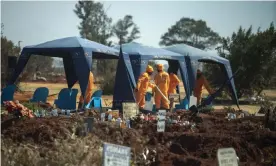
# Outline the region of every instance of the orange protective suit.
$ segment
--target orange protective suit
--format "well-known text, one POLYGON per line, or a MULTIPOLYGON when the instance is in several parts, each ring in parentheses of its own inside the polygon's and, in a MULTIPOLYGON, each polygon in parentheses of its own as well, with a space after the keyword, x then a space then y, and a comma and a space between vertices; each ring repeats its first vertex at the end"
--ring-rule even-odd
MULTIPOLYGON (((194 95, 197 99, 197 104, 198 106, 201 102, 201 99, 203 86, 204 84, 204 86, 207 90, 210 95, 211 93, 212 95, 213 91, 210 87, 208 82, 203 75, 202 75, 198 78, 197 79, 195 85, 194 91, 194 95)), ((202 74, 201 72, 199 69, 197 72, 197 74, 202 74)))
POLYGON ((169 76, 170 82, 168 92, 168 94, 175 94, 176 92, 176 86, 179 85, 180 81, 176 74, 172 73, 170 73, 169 76))
MULTIPOLYGON (((176 94, 176 86, 179 85, 180 81, 177 76, 176 74, 172 73, 169 74, 170 82, 170 83, 168 91, 168 95, 172 94, 176 94)), ((170 107, 171 109, 174 105, 174 99, 173 98, 169 99, 170 101, 170 107)))
MULTIPOLYGON (((85 95, 85 104, 88 104, 91 99, 91 98, 93 94, 92 92, 94 87, 94 79, 92 71, 91 73, 90 71, 88 83, 85 95)), ((79 102, 83 104, 84 100, 82 94, 79 99, 79 102)))
MULTIPOLYGON (((163 71, 163 66, 162 64, 158 64, 157 67, 158 72, 155 76, 154 80, 156 85, 164 95, 165 96, 168 98, 168 92, 170 81, 169 74, 167 72, 163 71)), ((169 109, 169 102, 162 96, 160 92, 156 89, 155 92, 155 101, 156 109, 160 109, 161 104, 162 104, 162 108, 169 109)))
POLYGON ((148 64, 146 71, 147 72, 142 73, 139 78, 138 80, 136 90, 137 88, 136 97, 136 101, 140 109, 143 109, 145 105, 145 97, 147 90, 149 86, 152 87, 154 87, 155 86, 150 83, 150 77, 149 73, 152 73, 153 72, 153 68, 149 65, 148 64))

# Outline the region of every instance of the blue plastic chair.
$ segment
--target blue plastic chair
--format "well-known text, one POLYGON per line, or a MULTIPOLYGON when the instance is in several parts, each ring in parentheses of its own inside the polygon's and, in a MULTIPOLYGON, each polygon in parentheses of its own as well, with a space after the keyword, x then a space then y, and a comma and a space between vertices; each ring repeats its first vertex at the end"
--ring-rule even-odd
POLYGON ((16 88, 17 87, 13 84, 14 85, 9 85, 2 90, 1 97, 1 103, 2 105, 4 101, 10 101, 14 100, 14 95, 16 88))
POLYGON ((94 92, 92 96, 93 97, 100 97, 101 99, 103 91, 102 90, 98 90, 94 92))
POLYGON ((77 99, 78 89, 71 89, 70 98, 70 108, 74 110, 76 109, 76 105, 77 99))
POLYGON ((36 89, 32 98, 31 100, 30 98, 30 102, 35 102, 39 103, 37 102, 42 102, 46 103, 48 95, 49 95, 49 89, 45 87, 41 87, 36 89))
POLYGON ((183 109, 188 110, 189 108, 189 103, 187 98, 185 97, 183 100, 182 99, 180 104, 176 104, 175 106, 175 110, 178 109, 183 109))
POLYGON ((94 108, 102 108, 102 92, 104 91, 100 90, 98 90, 94 92, 90 101, 90 102, 84 107, 88 109, 93 107, 94 108))
POLYGON ((76 99, 78 91, 78 89, 71 89, 65 88, 61 90, 58 96, 58 98, 54 103, 58 108, 62 109, 66 109, 75 110, 76 108, 76 99))
POLYGON ((101 102, 101 98, 99 97, 94 97, 92 101, 93 101, 93 104, 94 108, 101 108, 102 106, 101 102))

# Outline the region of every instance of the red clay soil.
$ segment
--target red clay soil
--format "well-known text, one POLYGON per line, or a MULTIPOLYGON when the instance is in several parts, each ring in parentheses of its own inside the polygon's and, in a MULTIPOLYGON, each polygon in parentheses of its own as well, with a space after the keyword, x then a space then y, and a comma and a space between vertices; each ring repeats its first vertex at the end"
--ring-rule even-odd
POLYGON ((78 120, 71 118, 63 117, 50 117, 52 118, 48 118, 26 119, 12 119, 5 121, 1 123, 1 130, 2 138, 10 138, 15 141, 19 142, 29 140, 34 142, 35 143, 48 145, 56 139, 66 139, 70 137, 73 131, 73 127, 74 123, 78 120))
MULTIPOLYGON (((178 125, 167 125, 165 133, 156 133, 156 122, 146 122, 138 119, 134 121, 131 129, 121 129, 107 122, 99 122, 95 123, 92 133, 97 136, 103 141, 132 147, 132 151, 136 153, 141 153, 146 148, 150 149, 146 161, 138 156, 136 160, 141 160, 140 165, 177 165, 181 166, 186 165, 208 165, 212 166, 217 165, 216 155, 218 148, 223 148, 232 147, 235 149, 240 161, 240 165, 265 165, 273 162, 276 158, 276 133, 264 128, 261 120, 252 118, 246 118, 229 121, 224 118, 224 114, 201 114, 196 121, 202 120, 192 131, 190 128, 178 125)), ((15 141, 23 141, 27 139, 31 139, 38 144, 51 144, 54 138, 59 138, 64 139, 69 137, 72 131, 72 126, 78 119, 62 118, 49 118, 47 119, 21 120, 8 124, 2 124, 2 138, 11 138, 15 141)), ((184 119, 191 119, 188 114, 178 113, 184 119)))

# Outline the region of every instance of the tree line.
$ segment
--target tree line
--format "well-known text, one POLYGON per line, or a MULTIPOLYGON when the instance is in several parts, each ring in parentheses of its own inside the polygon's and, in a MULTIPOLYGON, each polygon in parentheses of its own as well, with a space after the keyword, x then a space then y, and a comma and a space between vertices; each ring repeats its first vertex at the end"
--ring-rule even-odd
MULTIPOLYGON (((252 32, 252 26, 247 29, 241 27, 229 37, 222 37, 216 32, 210 28, 204 20, 198 20, 186 17, 182 17, 161 36, 159 46, 166 46, 183 43, 203 50, 213 49, 217 49, 219 55, 229 60, 232 68, 233 74, 240 66, 242 68, 235 78, 235 83, 239 98, 248 94, 256 93, 260 94, 264 88, 268 88, 275 85, 276 69, 276 30, 273 23, 266 29, 261 32, 260 27, 256 33, 252 32)), ((139 27, 134 21, 134 17, 128 14, 114 23, 111 17, 107 13, 102 2, 94 1, 79 1, 75 4, 75 8, 73 11, 81 21, 79 26, 80 36, 99 43, 110 46, 126 43, 134 41, 140 37, 140 32, 139 27), (116 37, 118 41, 112 41, 110 37, 116 37)), ((117 61, 111 60, 96 60, 96 64, 94 67, 98 78, 103 76, 104 82, 101 88, 110 89, 111 94, 113 88, 109 87, 114 85, 114 80, 117 61)), ((219 85, 226 80, 218 65, 209 64, 205 66, 207 78, 215 85, 219 85)), ((29 67, 35 72, 34 67, 29 67)), ((53 61, 48 60, 50 64, 53 61)), ((1 48, 1 54, 3 54, 1 48)))

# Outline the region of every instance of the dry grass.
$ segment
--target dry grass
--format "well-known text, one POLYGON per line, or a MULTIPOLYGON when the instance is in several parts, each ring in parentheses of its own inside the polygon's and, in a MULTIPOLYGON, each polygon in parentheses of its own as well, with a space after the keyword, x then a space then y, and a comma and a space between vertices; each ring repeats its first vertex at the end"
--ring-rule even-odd
POLYGON ((276 89, 272 90, 265 90, 264 89, 263 94, 265 94, 265 96, 266 96, 271 100, 275 102, 276 102, 276 89))
MULTIPOLYGON (((49 96, 47 100, 49 103, 53 104, 54 100, 56 99, 58 94, 63 88, 67 88, 67 84, 63 83, 54 83, 28 82, 21 82, 19 85, 22 91, 24 91, 24 93, 23 94, 19 93, 16 93, 14 97, 16 100, 23 101, 27 101, 32 97, 33 93, 37 88, 42 87, 47 87, 49 90, 49 96)), ((81 92, 80 87, 78 83, 76 83, 73 87, 73 88, 78 89, 79 92, 77 96, 77 99, 79 99, 81 92)), ((97 84, 95 90, 99 89, 98 88, 97 84)))

